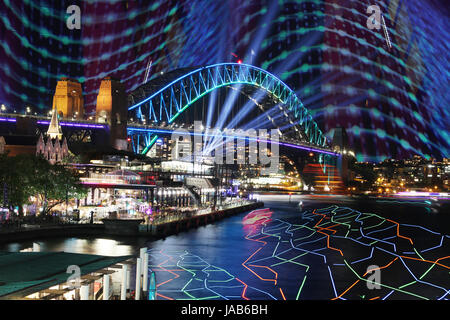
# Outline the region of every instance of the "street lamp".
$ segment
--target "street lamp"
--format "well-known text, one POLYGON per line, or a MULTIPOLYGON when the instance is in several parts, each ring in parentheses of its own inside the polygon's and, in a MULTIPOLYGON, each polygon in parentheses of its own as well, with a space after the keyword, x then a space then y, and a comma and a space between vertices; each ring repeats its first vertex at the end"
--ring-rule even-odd
POLYGON ((2 104, 1 107, 1 112, 6 112, 7 108, 6 109, 6 105, 2 104))

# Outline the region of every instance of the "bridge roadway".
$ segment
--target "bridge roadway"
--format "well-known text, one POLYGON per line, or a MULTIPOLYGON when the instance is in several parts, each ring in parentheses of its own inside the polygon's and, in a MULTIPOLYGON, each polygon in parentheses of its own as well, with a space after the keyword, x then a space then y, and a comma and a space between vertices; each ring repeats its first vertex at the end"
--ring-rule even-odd
POLYGON ((314 146, 305 142, 300 143, 294 140, 288 139, 280 139, 274 142, 269 139, 261 139, 240 134, 234 129, 216 132, 218 131, 211 129, 199 133, 192 129, 176 127, 175 125, 169 126, 142 125, 134 123, 129 123, 127 130, 129 136, 133 134, 159 134, 168 135, 181 129, 184 130, 178 132, 189 132, 189 134, 193 136, 197 135, 228 138, 247 139, 260 142, 275 143, 287 147, 320 153, 337 157, 341 154, 329 150, 331 149, 314 146))
MULTIPOLYGON (((174 124, 164 126, 162 125, 147 125, 134 122, 128 122, 127 127, 127 132, 128 136, 132 136, 134 134, 140 134, 169 135, 178 129, 182 129, 188 132, 192 135, 196 135, 200 134, 191 129, 187 128, 181 128, 174 124)), ((59 123, 65 129, 72 130, 72 131, 93 129, 108 130, 109 126, 107 123, 101 123, 91 120, 83 120, 62 118, 59 123)), ((328 148, 324 148, 313 145, 306 142, 300 142, 289 139, 280 139, 276 143, 282 146, 324 154, 336 157, 340 157, 340 154, 332 151, 328 148)), ((10 114, 0 114, 0 124, 3 123, 13 124, 17 122, 17 118, 29 118, 36 119, 37 125, 46 126, 50 124, 50 117, 30 115, 10 114)), ((219 132, 222 137, 243 138, 243 135, 234 135, 232 130, 219 132), (227 132, 225 134, 221 132, 227 132)), ((211 129, 212 133, 206 132, 201 132, 200 135, 205 136, 219 136, 217 132, 211 129)), ((246 137, 261 142, 273 143, 270 139, 264 140, 258 138, 246 137)))
MULTIPOLYGON (((78 120, 64 118, 60 120, 59 124, 63 127, 74 128, 76 131, 77 127, 79 130, 86 129, 108 129, 108 124, 99 123, 92 120, 84 120, 76 119, 78 120)), ((0 123, 11 123, 9 124, 17 123, 17 118, 26 118, 35 119, 37 125, 44 125, 48 126, 50 123, 51 117, 30 115, 12 114, 8 114, 0 113, 0 123)))

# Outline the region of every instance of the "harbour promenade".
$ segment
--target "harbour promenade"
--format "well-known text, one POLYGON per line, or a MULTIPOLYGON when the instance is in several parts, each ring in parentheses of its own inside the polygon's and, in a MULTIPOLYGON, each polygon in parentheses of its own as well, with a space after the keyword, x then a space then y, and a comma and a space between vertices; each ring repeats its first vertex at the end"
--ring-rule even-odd
POLYGON ((107 219, 101 223, 83 224, 73 223, 37 224, 29 225, 25 224, 0 228, 0 243, 4 243, 54 237, 111 236, 132 236, 152 238, 157 239, 214 222, 229 216, 262 207, 264 204, 261 202, 242 202, 242 203, 216 210, 199 210, 196 214, 188 216, 168 217, 145 224, 143 219, 107 219), (130 221, 135 223, 130 228, 130 221))

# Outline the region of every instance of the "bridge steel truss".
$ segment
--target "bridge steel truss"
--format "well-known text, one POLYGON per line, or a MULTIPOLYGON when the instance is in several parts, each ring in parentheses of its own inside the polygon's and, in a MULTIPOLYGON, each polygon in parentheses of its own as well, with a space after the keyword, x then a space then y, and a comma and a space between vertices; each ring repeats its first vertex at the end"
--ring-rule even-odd
MULTIPOLYGON (((293 90, 288 87, 285 83, 272 74, 260 68, 246 64, 230 63, 219 63, 189 71, 166 84, 140 101, 132 104, 127 110, 135 113, 137 119, 151 121, 158 123, 163 121, 169 124, 175 121, 177 117, 197 100, 214 90, 226 86, 236 84, 255 86, 266 91, 288 110, 283 114, 293 126, 298 135, 299 143, 304 143, 322 148, 330 148, 327 139, 293 90)), ((154 141, 154 137, 143 133, 141 138, 135 137, 133 138, 135 152, 145 153, 154 141), (144 150, 138 146, 144 142, 144 150)), ((140 133, 134 131, 129 133, 136 135, 140 133)))
POLYGON ((130 127, 127 128, 129 138, 131 139, 131 146, 134 153, 146 155, 147 153, 155 143, 158 138, 158 134, 155 133, 149 130, 130 127))

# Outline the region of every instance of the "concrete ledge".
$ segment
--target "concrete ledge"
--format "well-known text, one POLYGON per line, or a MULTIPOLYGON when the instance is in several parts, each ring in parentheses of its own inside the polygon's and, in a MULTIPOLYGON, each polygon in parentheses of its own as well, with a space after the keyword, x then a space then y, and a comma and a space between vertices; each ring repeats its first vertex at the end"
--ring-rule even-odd
POLYGON ((139 225, 145 220, 139 219, 103 219, 103 224, 87 224, 44 226, 38 228, 9 231, 0 231, 0 243, 6 243, 56 237, 97 236, 95 237, 108 236, 129 236, 138 237, 140 236, 152 239, 156 239, 164 237, 214 222, 233 215, 263 207, 264 202, 257 202, 246 205, 217 211, 207 214, 183 219, 173 222, 149 226, 148 231, 139 229, 139 225))
POLYGON ((106 234, 113 235, 136 235, 139 231, 139 225, 146 220, 140 219, 101 219, 105 226, 104 231, 106 234))
POLYGON ((155 225, 149 226, 148 231, 140 231, 140 235, 145 236, 143 235, 151 236, 157 238, 165 237, 171 235, 194 228, 218 221, 224 218, 247 211, 254 210, 260 208, 264 206, 264 202, 256 202, 250 204, 232 208, 217 211, 207 214, 192 217, 183 219, 176 221, 155 225))
POLYGON ((39 228, 28 229, 9 231, 0 231, 0 243, 4 243, 20 241, 32 240, 41 238, 58 237, 88 236, 97 235, 103 234, 105 226, 102 224, 88 224, 84 225, 64 225, 46 226, 42 226, 39 228))

